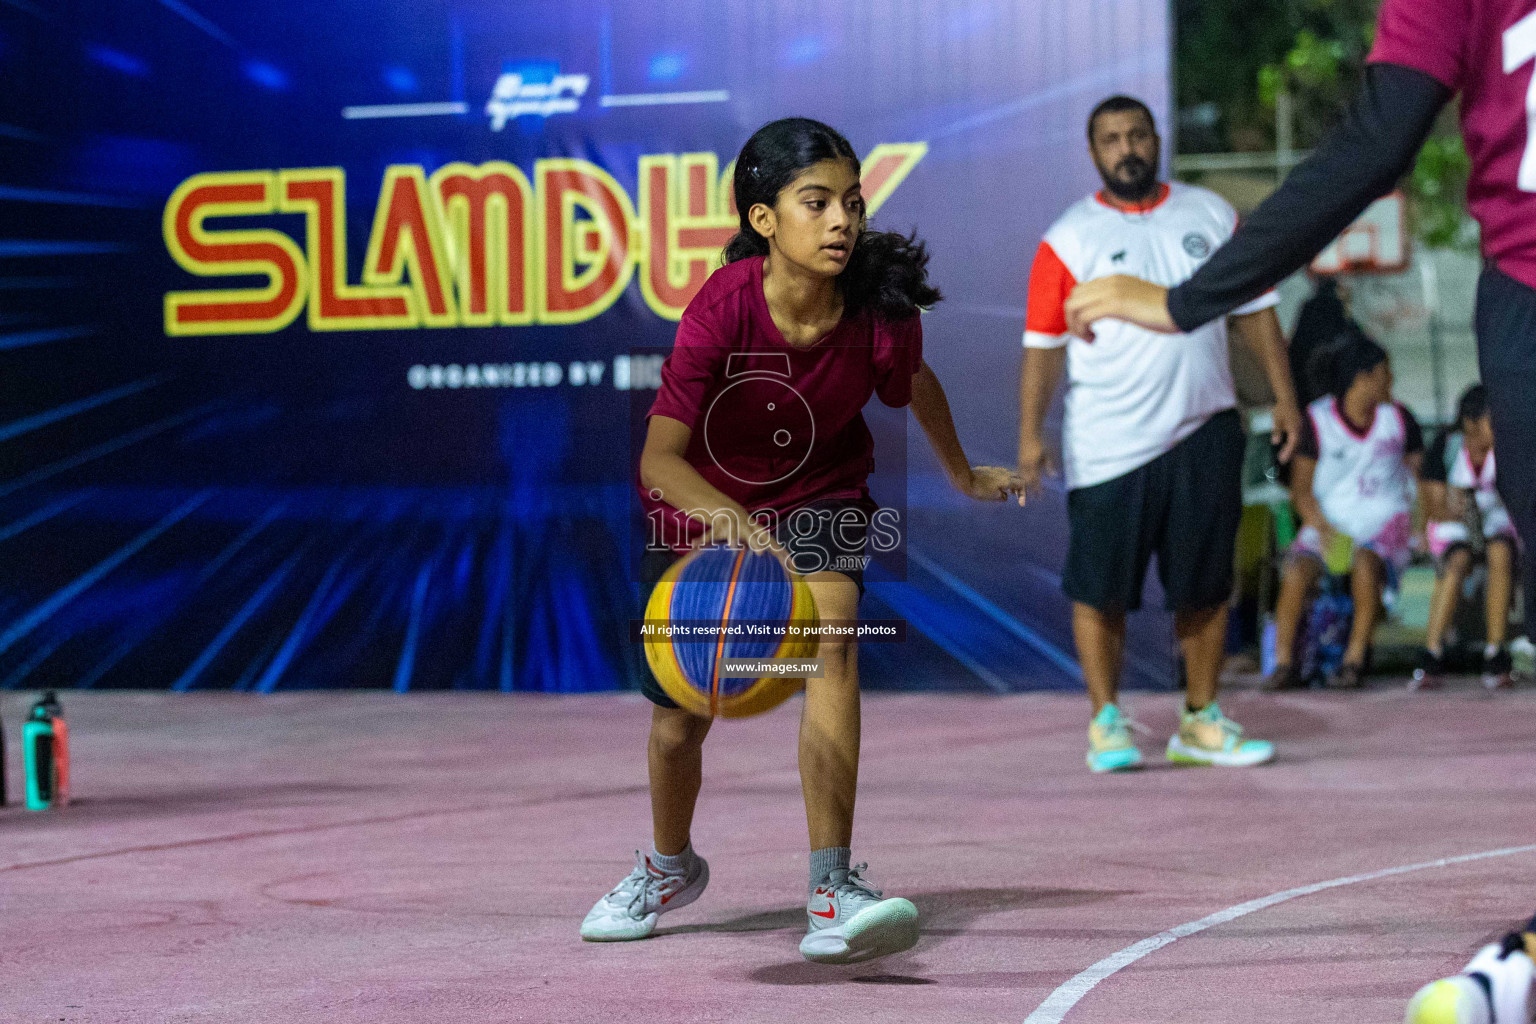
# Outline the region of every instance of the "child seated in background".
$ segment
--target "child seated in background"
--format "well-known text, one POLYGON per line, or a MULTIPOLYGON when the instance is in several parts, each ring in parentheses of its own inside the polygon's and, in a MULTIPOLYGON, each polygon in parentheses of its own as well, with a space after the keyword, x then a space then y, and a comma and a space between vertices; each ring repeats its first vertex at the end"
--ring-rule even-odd
POLYGON ((1265 690, 1295 689, 1307 685, 1293 663, 1297 632, 1310 593, 1324 573, 1326 560, 1338 574, 1348 571, 1355 615, 1341 666, 1327 681, 1330 686, 1350 689, 1362 686, 1374 630, 1381 614, 1383 589, 1407 563, 1411 533, 1411 511, 1415 479, 1423 453, 1422 433, 1412 414, 1392 398, 1393 377, 1386 352, 1353 325, 1309 360, 1309 376, 1326 395, 1309 404, 1292 465, 1291 497, 1303 526, 1286 560, 1276 612, 1276 666, 1265 683, 1265 690))
POLYGON ((1488 571, 1485 596, 1486 642, 1483 659, 1484 683, 1490 686, 1508 685, 1512 661, 1505 646, 1519 544, 1510 517, 1496 490, 1492 424, 1482 384, 1469 388, 1459 402, 1457 420, 1438 436, 1425 457, 1422 488, 1428 548, 1436 561, 1437 575, 1423 651, 1413 677, 1413 688, 1439 685, 1445 674, 1443 642, 1464 582, 1480 556, 1486 561, 1488 571))

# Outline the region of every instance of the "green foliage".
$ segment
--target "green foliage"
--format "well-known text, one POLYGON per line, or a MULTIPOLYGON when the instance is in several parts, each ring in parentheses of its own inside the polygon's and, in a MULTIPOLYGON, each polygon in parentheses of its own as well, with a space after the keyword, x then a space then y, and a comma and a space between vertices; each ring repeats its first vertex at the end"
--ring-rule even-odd
POLYGON ((1424 145, 1406 184, 1414 216, 1414 232, 1426 245, 1476 251, 1477 239, 1465 210, 1465 191, 1471 165, 1459 133, 1453 126, 1448 129, 1442 124, 1424 145))
POLYGON ((1210 102, 1220 110, 1220 133, 1208 141, 1215 150, 1264 150, 1275 145, 1274 99, 1283 88, 1296 100, 1296 145, 1306 148, 1337 118, 1338 107, 1360 72, 1372 38, 1378 0, 1176 0, 1176 98, 1181 110, 1210 102))
POLYGON ((1289 19, 1294 32, 1285 53, 1261 67, 1255 80, 1261 105, 1272 117, 1278 95, 1283 90, 1292 96, 1296 146, 1306 149, 1316 144, 1333 124, 1361 77, 1374 27, 1375 4, 1348 0, 1324 4, 1309 0, 1289 19))
POLYGON ((1336 39, 1322 39, 1309 29, 1303 29, 1297 35, 1293 45, 1280 61, 1264 65, 1259 71, 1258 78, 1260 100, 1266 107, 1273 108, 1279 91, 1337 94, 1341 83, 1342 73, 1351 56, 1344 43, 1336 39))
MULTIPOLYGON (((1181 151, 1260 151, 1276 148, 1276 104, 1282 91, 1291 97, 1293 145, 1300 150, 1314 147, 1333 126, 1360 83, 1373 38, 1377 0, 1175 0, 1178 47, 1175 78, 1176 102, 1181 111, 1212 103, 1220 113, 1214 131, 1181 135, 1181 151)), ((1466 247, 1476 243, 1464 210, 1468 160, 1453 118, 1444 117, 1424 147, 1404 187, 1411 200, 1415 233, 1428 245, 1466 247)))
POLYGON ((1262 108, 1254 87, 1260 67, 1283 56, 1295 35, 1276 3, 1245 3, 1240 0, 1175 0, 1177 55, 1175 63, 1175 95, 1177 108, 1188 109, 1209 102, 1220 112, 1216 131, 1207 141, 1211 150, 1222 151, 1237 148, 1232 139, 1243 141, 1245 150, 1264 148, 1264 138, 1254 136, 1267 130, 1272 143, 1273 116, 1262 108))

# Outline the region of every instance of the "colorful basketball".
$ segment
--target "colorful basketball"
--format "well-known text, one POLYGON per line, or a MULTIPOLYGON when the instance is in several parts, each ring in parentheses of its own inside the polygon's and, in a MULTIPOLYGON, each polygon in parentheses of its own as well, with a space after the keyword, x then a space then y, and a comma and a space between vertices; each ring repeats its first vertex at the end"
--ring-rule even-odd
POLYGON ((810 625, 819 620, 810 588, 769 553, 755 554, 744 548, 710 547, 689 554, 669 568, 653 591, 646 608, 646 623, 687 628, 689 633, 645 639, 646 658, 661 688, 682 708, 703 717, 743 717, 769 711, 803 686, 803 678, 720 676, 720 665, 725 658, 813 658, 819 644, 815 636, 791 636, 789 624, 810 625))

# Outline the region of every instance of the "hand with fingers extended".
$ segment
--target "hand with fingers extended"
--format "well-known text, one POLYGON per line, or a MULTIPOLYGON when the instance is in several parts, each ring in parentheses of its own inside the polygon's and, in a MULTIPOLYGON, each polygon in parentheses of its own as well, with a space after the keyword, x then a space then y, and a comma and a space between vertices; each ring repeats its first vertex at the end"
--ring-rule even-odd
POLYGON ((1017 494, 1020 506, 1025 503, 1025 485, 1017 473, 1004 467, 990 466, 975 466, 970 469, 968 480, 958 482, 961 491, 971 497, 983 501, 1003 501, 1013 494, 1017 494))
POLYGON ((1167 305, 1167 288, 1127 275, 1113 275, 1084 282, 1073 289, 1065 303, 1065 310, 1069 332, 1088 341, 1094 340, 1093 323, 1101 319, 1116 319, 1126 321, 1160 333, 1178 333, 1179 329, 1170 316, 1167 305))

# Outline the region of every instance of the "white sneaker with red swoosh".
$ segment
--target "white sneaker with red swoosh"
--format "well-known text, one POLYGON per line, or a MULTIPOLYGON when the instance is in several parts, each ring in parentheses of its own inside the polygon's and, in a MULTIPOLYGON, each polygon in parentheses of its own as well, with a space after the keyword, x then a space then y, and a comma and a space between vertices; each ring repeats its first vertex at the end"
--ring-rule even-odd
POLYGON ((660 914, 688 905, 702 895, 709 881, 709 868, 703 857, 695 856, 693 865, 686 874, 668 874, 654 866, 648 857, 636 850, 636 866, 617 886, 598 901, 585 917, 580 930, 581 938, 588 941, 625 941, 645 938, 653 932, 660 914))
POLYGON ((902 898, 883 899, 880 891, 870 887, 860 874, 868 865, 860 864, 847 871, 834 871, 829 881, 812 892, 807 904, 808 932, 800 944, 801 954, 813 962, 835 964, 860 962, 910 949, 918 940, 918 910, 910 901, 902 898))

